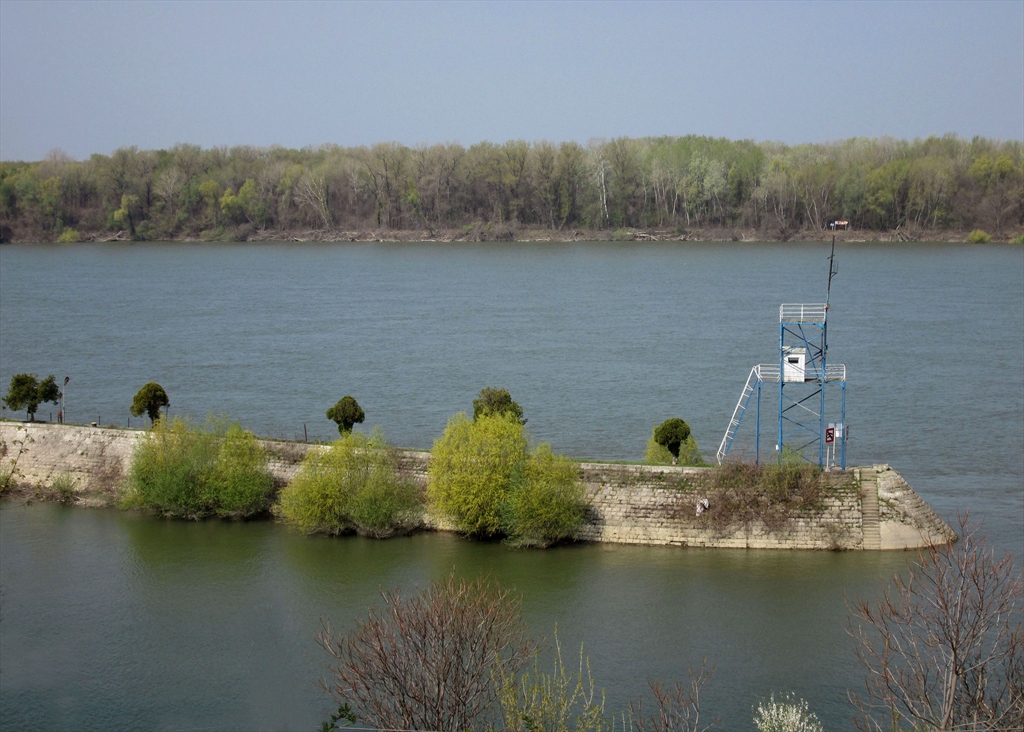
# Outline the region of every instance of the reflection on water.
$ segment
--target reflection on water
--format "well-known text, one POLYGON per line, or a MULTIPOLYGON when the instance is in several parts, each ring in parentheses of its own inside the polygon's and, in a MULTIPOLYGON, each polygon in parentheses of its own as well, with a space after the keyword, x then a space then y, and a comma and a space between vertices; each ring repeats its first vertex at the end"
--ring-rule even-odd
POLYGON ((378 601, 380 588, 401 587, 410 592, 453 571, 464 577, 489 576, 523 594, 525 619, 536 636, 550 643, 556 626, 564 649, 585 648, 597 683, 608 691, 609 708, 618 709, 644 691, 648 679, 680 679, 705 656, 719 671, 708 691, 708 703, 738 730, 749 724, 751 704, 774 691, 790 690, 806 698, 832 729, 844 728, 849 712, 844 693, 859 681, 845 629, 846 598, 876 594, 886 579, 906 565, 906 554, 800 553, 583 545, 544 551, 511 551, 500 544, 475 543, 448 534, 424 534, 381 542, 356 538, 304 537, 271 523, 172 522, 129 514, 7 502, 0 511, 0 584, 4 588, 0 643, 0 726, 10 730, 74 725, 77 730, 128 727, 180 729, 311 729, 324 719, 331 705, 315 687, 329 661, 312 639, 322 619, 343 631, 378 601))

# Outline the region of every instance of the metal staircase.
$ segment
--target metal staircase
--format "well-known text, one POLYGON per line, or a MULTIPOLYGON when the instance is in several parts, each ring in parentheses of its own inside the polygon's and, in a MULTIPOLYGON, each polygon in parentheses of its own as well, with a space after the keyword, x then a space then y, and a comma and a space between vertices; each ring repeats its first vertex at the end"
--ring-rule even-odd
POLYGON ((737 430, 742 420, 752 395, 759 388, 762 383, 779 381, 779 364, 758 364, 753 367, 734 410, 725 434, 717 452, 717 460, 718 464, 722 463, 731 446, 737 430))

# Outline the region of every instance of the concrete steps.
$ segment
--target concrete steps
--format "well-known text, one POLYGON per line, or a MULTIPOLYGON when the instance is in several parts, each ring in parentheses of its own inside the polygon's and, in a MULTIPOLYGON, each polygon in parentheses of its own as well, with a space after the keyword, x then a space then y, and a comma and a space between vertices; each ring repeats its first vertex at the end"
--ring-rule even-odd
POLYGON ((878 492, 877 479, 874 474, 865 475, 863 471, 859 471, 861 490, 863 545, 863 550, 881 550, 878 492))

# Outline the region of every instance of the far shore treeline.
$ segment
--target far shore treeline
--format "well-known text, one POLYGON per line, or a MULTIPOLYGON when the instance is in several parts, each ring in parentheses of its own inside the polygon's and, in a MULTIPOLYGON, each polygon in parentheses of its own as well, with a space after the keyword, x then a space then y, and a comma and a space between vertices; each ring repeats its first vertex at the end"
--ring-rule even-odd
POLYGON ((234 240, 285 238, 296 232, 354 232, 346 238, 366 237, 366 232, 417 232, 417 238, 513 239, 528 230, 566 239, 577 231, 656 230, 677 237, 692 232, 752 232, 762 240, 782 240, 827 231, 831 222, 840 219, 859 232, 896 232, 896 238, 927 238, 927 234, 974 231, 1001 240, 1019 237, 1024 223, 1024 141, 968 140, 950 134, 911 141, 888 138, 855 138, 832 143, 794 145, 696 136, 601 140, 589 143, 513 142, 408 146, 386 142, 369 147, 318 146, 301 149, 178 145, 166 150, 140 150, 132 146, 77 162, 58 149, 39 162, 0 162, 0 241, 167 240, 183 239, 234 240))

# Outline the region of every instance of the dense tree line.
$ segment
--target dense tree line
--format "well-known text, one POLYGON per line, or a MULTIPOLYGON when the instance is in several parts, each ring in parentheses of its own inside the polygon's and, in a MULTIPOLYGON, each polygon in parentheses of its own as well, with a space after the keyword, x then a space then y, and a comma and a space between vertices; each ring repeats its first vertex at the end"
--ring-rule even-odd
POLYGON ((732 226, 760 231, 772 238, 785 238, 795 231, 824 229, 838 218, 861 230, 982 228, 1001 236, 1018 231, 1024 222, 1024 141, 969 140, 950 135, 907 141, 888 138, 857 138, 826 144, 788 145, 696 136, 601 140, 589 144, 512 141, 464 146, 452 143, 409 147, 392 142, 353 148, 328 145, 300 149, 179 145, 167 150, 148 151, 130 147, 76 162, 58 149, 39 162, 0 162, 0 232, 4 239, 74 240, 80 236, 119 232, 132 239, 243 237, 260 230, 456 230, 485 237, 513 236, 517 228, 615 230, 621 228, 689 229, 732 226))

